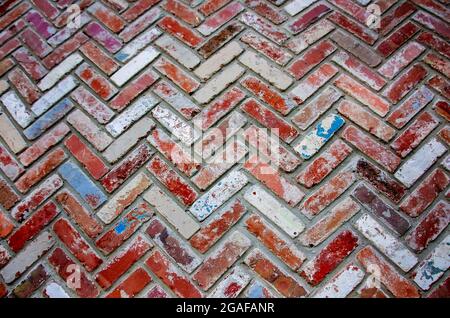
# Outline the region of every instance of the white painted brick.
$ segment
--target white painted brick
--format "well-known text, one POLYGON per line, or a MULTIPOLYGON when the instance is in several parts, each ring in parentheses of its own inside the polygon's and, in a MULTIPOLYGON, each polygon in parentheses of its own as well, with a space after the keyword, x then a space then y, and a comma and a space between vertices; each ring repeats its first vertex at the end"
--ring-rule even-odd
POLYGON ((236 41, 232 41, 219 51, 213 55, 206 61, 196 68, 194 72, 197 76, 203 80, 209 79, 212 75, 218 71, 225 65, 229 63, 244 50, 242 48, 236 41))
POLYGON ((44 254, 53 246, 55 242, 52 236, 48 231, 44 231, 31 242, 8 263, 0 272, 6 283, 10 283, 14 281, 18 276, 22 274, 36 261, 44 254))
POLYGON ((148 134, 155 125, 154 121, 147 117, 144 117, 136 123, 117 139, 103 152, 104 157, 110 163, 114 163, 120 158, 142 138, 148 135, 148 134))
POLYGON ((166 194, 157 186, 154 186, 143 195, 144 199, 154 206, 163 217, 167 219, 185 239, 189 239, 192 235, 200 229, 200 227, 195 221, 192 217, 191 217, 182 209, 166 194))
POLYGON ((14 91, 10 91, 1 97, 2 102, 17 123, 23 128, 27 127, 34 119, 34 117, 17 95, 14 91))
POLYGON ((44 287, 43 294, 50 298, 70 298, 70 297, 64 290, 60 285, 54 282, 50 282, 45 288, 44 287))
POLYGON ((69 56, 54 68, 39 82, 38 87, 43 91, 47 90, 54 86, 64 75, 68 73, 83 61, 83 57, 79 53, 74 53, 69 56))
POLYGON ((202 104, 207 103, 221 92, 226 88, 232 83, 241 77, 241 76, 246 70, 240 66, 236 63, 233 63, 208 82, 200 89, 193 95, 194 99, 198 102, 202 104))
POLYGON ((119 61, 123 62, 127 61, 133 57, 142 49, 148 45, 152 41, 163 33, 155 27, 144 32, 138 36, 131 42, 122 48, 115 56, 119 61))
POLYGON ((0 135, 13 152, 17 153, 24 149, 27 145, 25 141, 22 136, 4 112, 3 109, 0 109, 0 135))
POLYGON ((407 273, 418 261, 417 257, 411 252, 397 239, 386 231, 384 227, 367 214, 365 214, 355 222, 355 227, 370 241, 383 253, 402 269, 407 273))
MULTIPOLYGON (((225 292, 227 292, 226 288, 229 286, 238 286, 241 288, 240 292, 249 284, 251 280, 251 276, 243 269, 243 267, 238 265, 219 283, 217 285, 212 291, 207 298, 227 298, 231 297, 225 292)), ((233 297, 237 297, 239 295, 233 295, 233 297)))
POLYGON ((284 7, 285 11, 291 15, 291 16, 295 16, 298 13, 306 8, 318 0, 294 0, 284 7))
POLYGON ((335 276, 312 297, 317 298, 344 298, 351 293, 356 286, 363 280, 365 274, 360 268, 355 265, 351 264, 335 276))
POLYGON ((102 151, 109 145, 110 145, 113 140, 107 133, 97 127, 95 123, 86 115, 81 111, 77 109, 71 113, 67 117, 67 122, 72 125, 75 129, 89 141, 97 150, 102 151))
POLYGON ((68 93, 76 87, 78 83, 76 79, 71 75, 69 75, 50 90, 38 100, 34 103, 31 109, 37 116, 42 114, 57 102, 68 93))
POLYGON ((111 81, 115 83, 116 85, 121 86, 125 84, 129 80, 141 70, 155 59, 160 53, 151 46, 149 46, 144 50, 137 55, 121 68, 111 76, 111 81))
POLYGON ((130 195, 132 193, 140 186, 149 187, 153 182, 142 172, 141 172, 136 176, 129 182, 118 192, 111 198, 107 202, 97 213, 97 217, 99 217, 104 223, 109 224, 120 214, 124 207, 124 203, 130 195))
POLYGON ((131 106, 128 107, 119 115, 111 122, 106 126, 107 131, 113 136, 116 137, 123 133, 127 129, 136 121, 146 114, 146 113, 158 103, 157 99, 149 93, 147 93, 134 102, 131 106))
POLYGON ((282 71, 277 67, 269 62, 265 59, 255 53, 247 50, 244 54, 239 57, 239 61, 248 67, 261 76, 274 86, 281 90, 285 90, 293 83, 293 79, 282 71))
POLYGON ((194 203, 190 209, 190 211, 200 222, 206 218, 248 183, 248 179, 242 172, 238 171, 232 171, 226 176, 218 182, 207 192, 194 203))
POLYGON ((399 181, 409 188, 436 162, 438 158, 442 156, 446 151, 446 147, 435 138, 434 138, 419 149, 405 162, 403 164, 394 175, 399 181))
POLYGON ((189 49, 185 46, 176 41, 172 37, 165 35, 158 39, 155 43, 157 45, 171 56, 177 61, 188 69, 192 69, 200 63, 200 59, 193 53, 191 49, 189 49))
POLYGON ((414 281, 421 289, 426 290, 430 289, 431 285, 435 282, 447 271, 450 266, 450 235, 447 235, 443 241, 439 243, 430 255, 421 262, 418 266, 414 272, 414 281))
POLYGON ((304 226, 300 219, 293 214, 290 210, 285 207, 260 186, 258 185, 253 185, 245 191, 244 197, 246 200, 273 222, 292 238, 296 237, 304 230, 304 226))
POLYGON ((153 117, 161 123, 171 134, 177 138, 186 145, 189 146, 196 140, 200 137, 199 131, 195 129, 166 107, 158 106, 153 109, 152 112, 153 117))

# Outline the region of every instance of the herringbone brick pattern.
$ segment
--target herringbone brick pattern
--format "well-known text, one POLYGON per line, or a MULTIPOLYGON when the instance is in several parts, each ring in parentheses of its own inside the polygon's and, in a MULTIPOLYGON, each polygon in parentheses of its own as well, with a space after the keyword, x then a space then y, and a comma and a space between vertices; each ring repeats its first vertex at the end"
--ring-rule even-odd
POLYGON ((22 0, 0 1, 0 297, 448 297, 450 256, 448 170, 450 71, 450 34, 448 0, 127 0, 22 0), (280 140, 276 148, 264 152, 264 146, 273 141, 264 132, 271 129, 280 140))

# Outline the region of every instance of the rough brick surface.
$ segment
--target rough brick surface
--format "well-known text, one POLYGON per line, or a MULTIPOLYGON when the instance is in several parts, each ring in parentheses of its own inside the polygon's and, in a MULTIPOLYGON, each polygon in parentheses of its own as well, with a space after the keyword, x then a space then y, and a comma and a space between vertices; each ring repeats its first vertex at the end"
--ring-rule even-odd
POLYGON ((211 297, 449 297, 450 154, 450 106, 450 12, 447 0, 177 0, 30 1, 3 1, 0 7, 0 297, 100 297, 104 298, 211 297), (380 21, 370 26, 368 4, 380 6, 380 21), (71 21, 70 4, 80 5, 80 17, 71 21))

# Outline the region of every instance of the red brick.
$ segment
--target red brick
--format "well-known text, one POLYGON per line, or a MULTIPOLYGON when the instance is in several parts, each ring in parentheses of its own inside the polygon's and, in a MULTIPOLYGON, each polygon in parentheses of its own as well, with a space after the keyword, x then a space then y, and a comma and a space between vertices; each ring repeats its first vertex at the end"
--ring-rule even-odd
POLYGON ((21 46, 21 42, 17 39, 12 39, 4 43, 0 48, 0 60, 3 59, 16 49, 21 46))
POLYGON ((246 33, 239 39, 243 42, 249 45, 257 51, 263 54, 272 60, 280 65, 285 65, 292 57, 292 55, 284 50, 278 46, 267 40, 263 37, 259 36, 255 33, 246 33))
POLYGON ((181 274, 171 262, 158 251, 154 251, 147 260, 146 264, 152 271, 156 275, 161 279, 163 283, 167 285, 174 293, 180 297, 187 298, 201 298, 202 296, 200 292, 185 275, 181 274))
POLYGON ((257 13, 257 14, 262 16, 270 21, 275 24, 280 24, 287 20, 287 19, 286 15, 279 11, 273 8, 263 1, 261 0, 245 0, 245 4, 251 9, 257 13))
POLYGON ((199 26, 198 30, 205 36, 209 35, 215 31, 227 22, 234 18, 238 14, 244 9, 243 5, 238 2, 231 2, 213 15, 209 17, 199 26))
POLYGON ((346 198, 333 208, 329 214, 313 225, 300 235, 299 240, 301 244, 305 246, 312 247, 319 245, 322 242, 360 210, 359 206, 356 202, 349 198, 346 198))
POLYGON ((450 78, 450 62, 448 62, 448 60, 441 57, 437 55, 432 53, 428 53, 423 59, 425 63, 426 63, 432 68, 446 76, 448 78, 450 78))
POLYGON ((7 265, 11 258, 11 256, 9 252, 2 246, 0 246, 0 269, 7 265))
POLYGON ((433 16, 428 13, 423 11, 419 11, 418 13, 414 15, 414 20, 422 24, 429 29, 433 31, 446 38, 450 38, 450 28, 449 28, 447 23, 433 16))
POLYGON ((151 288, 149 292, 147 293, 146 298, 168 298, 169 296, 165 290, 163 289, 158 285, 157 285, 152 288, 151 288))
POLYGON ((176 171, 169 167, 159 156, 154 156, 147 166, 147 167, 164 186, 171 192, 173 196, 177 197, 184 205, 189 206, 196 200, 198 195, 196 191, 185 181, 178 175, 176 171))
POLYGON ((240 200, 235 200, 230 204, 221 212, 219 213, 205 225, 195 234, 190 238, 190 244, 195 248, 201 253, 207 252, 211 246, 212 246, 246 213, 246 208, 241 204, 240 200))
POLYGON ((103 261, 100 259, 88 244, 81 236, 76 229, 73 228, 67 220, 61 218, 54 223, 53 228, 54 232, 68 249, 81 263, 85 267, 88 272, 94 271, 97 267, 101 265, 103 261))
POLYGON ((404 201, 400 206, 400 209, 407 214, 412 217, 416 217, 423 213, 423 212, 436 198, 442 191, 444 191, 449 183, 449 179, 444 171, 437 169, 431 173, 422 182, 404 201))
POLYGON ((378 163, 390 172, 394 172, 399 165, 402 160, 385 147, 376 141, 369 137, 360 130, 353 126, 347 126, 343 132, 342 136, 345 140, 349 142, 366 155, 378 163))
POLYGON ((290 29, 292 33, 296 34, 304 30, 310 25, 315 22, 330 11, 329 7, 323 4, 319 4, 303 13, 294 21, 288 25, 289 31, 290 29))
POLYGON ((215 12, 229 2, 231 1, 229 0, 206 0, 206 1, 202 3, 199 7, 199 11, 206 16, 207 16, 215 12))
POLYGON ((399 203, 399 202, 406 192, 406 188, 398 182, 391 178, 388 174, 384 172, 368 161, 364 159, 360 159, 357 164, 356 171, 359 176, 364 179, 368 182, 375 188, 395 203, 399 203))
POLYGON ((160 16, 161 11, 157 8, 153 8, 147 12, 137 19, 133 21, 121 32, 119 36, 125 43, 130 41, 143 31, 150 25, 157 21, 160 16))
POLYGON ((336 24, 350 33, 354 35, 365 42, 371 45, 378 39, 378 35, 369 29, 361 26, 355 22, 343 15, 338 12, 334 12, 326 18, 329 19, 336 24))
POLYGON ((319 43, 312 47, 291 65, 288 69, 289 71, 297 80, 303 77, 312 69, 319 64, 328 56, 336 50, 336 48, 330 41, 326 40, 319 43))
POLYGON ((131 244, 118 255, 111 259, 107 265, 103 269, 98 272, 96 276, 96 280, 100 286, 104 289, 108 288, 116 281, 136 262, 153 246, 144 239, 139 235, 131 244))
POLYGON ((326 150, 312 162, 297 176, 296 180, 304 186, 310 188, 315 185, 318 184, 327 176, 343 161, 352 153, 352 149, 344 143, 339 139, 338 139, 326 150))
POLYGON ((0 29, 4 29, 27 11, 28 11, 31 7, 29 3, 25 2, 26 3, 22 3, 7 13, 3 15, 3 11, 2 14, 3 16, 0 19, 0 29))
POLYGON ((32 79, 37 80, 41 79, 42 77, 46 75, 48 71, 42 65, 39 60, 30 53, 26 48, 22 47, 14 52, 12 55, 16 60, 31 77, 32 79))
POLYGON ((432 291, 427 297, 428 298, 449 298, 450 296, 450 277, 447 277, 444 282, 443 282, 432 291))
POLYGON ((380 28, 379 32, 383 35, 385 35, 388 33, 407 17, 416 11, 416 9, 414 5, 408 1, 409 2, 402 2, 399 6, 392 10, 381 18, 380 24, 380 28))
POLYGON ((8 210, 11 209, 20 198, 12 188, 6 182, 1 176, 0 179, 0 203, 4 208, 8 210))
POLYGON ((215 35, 213 36, 200 47, 198 51, 200 55, 202 55, 206 59, 222 46, 229 40, 241 31, 243 30, 243 26, 236 22, 232 22, 220 31, 215 35))
POLYGON ((430 112, 424 112, 418 116, 416 120, 401 134, 392 142, 391 146, 401 157, 405 157, 414 149, 438 126, 439 122, 430 112))
POLYGON ((226 271, 229 268, 240 258, 250 246, 250 240, 238 232, 234 232, 219 246, 204 260, 202 264, 192 277, 195 282, 204 290, 208 290, 226 271))
POLYGON ((95 45, 93 41, 89 41, 83 45, 80 49, 81 52, 106 74, 110 75, 116 71, 120 66, 102 50, 96 45, 95 45))
MULTIPOLYGON (((70 279, 79 271, 76 271, 76 266, 78 266, 73 260, 68 257, 62 249, 56 248, 49 257, 48 260, 51 265, 53 265, 56 271, 63 280, 67 282, 69 280, 71 283, 75 283, 70 279)), ((68 285, 68 287, 71 287, 78 296, 84 298, 94 298, 98 296, 99 292, 97 286, 86 275, 83 270, 80 270, 80 281, 80 287, 76 288, 73 284, 68 285)))
POLYGON ((439 201, 427 215, 424 219, 420 221, 417 225, 409 234, 406 239, 407 244, 414 250, 420 252, 426 248, 432 241, 436 239, 441 232, 445 230, 448 225, 450 221, 450 211, 449 204, 444 201, 439 201))
POLYGON ((232 109, 241 101, 244 99, 245 95, 239 88, 233 87, 221 96, 220 96, 203 109, 201 113, 195 117, 194 122, 196 125, 204 131, 211 127, 215 123, 232 109))
POLYGON ((61 148, 57 148, 49 154, 42 160, 31 168, 26 171, 15 183, 15 185, 20 192, 24 193, 28 191, 31 187, 40 181, 50 173, 66 159, 66 154, 61 148))
POLYGON ((352 231, 343 231, 332 240, 325 248, 321 250, 319 254, 303 266, 300 275, 308 281, 311 285, 316 286, 346 258, 358 245, 358 238, 352 231))
POLYGON ((270 164, 265 163, 258 159, 258 155, 254 155, 248 159, 243 166, 248 172, 254 176, 257 180, 265 185, 273 192, 291 206, 295 206, 304 197, 304 193, 297 187, 291 183, 285 178, 276 170, 269 165, 270 164))
POLYGON ((7 287, 6 286, 6 285, 1 282, 0 283, 0 298, 2 298, 7 295, 8 291, 7 287))
POLYGON ((56 206, 53 202, 49 202, 43 206, 36 212, 22 225, 8 238, 8 243, 11 249, 16 253, 22 249, 28 241, 33 239, 48 224, 52 221, 59 212, 58 208, 56 206))
POLYGON ((103 226, 93 217, 90 214, 70 192, 65 189, 57 194, 55 198, 65 211, 81 228, 90 238, 94 238, 100 234, 103 230, 103 226))
POLYGON ((192 47, 198 46, 203 40, 202 38, 188 28, 184 26, 171 17, 165 17, 159 21, 158 24, 160 27, 178 38, 186 44, 192 47))
POLYGON ((102 162, 100 158, 93 153, 82 141, 77 135, 72 134, 65 140, 64 144, 72 154, 84 167, 95 180, 100 179, 104 174, 108 172, 107 166, 102 162))
POLYGON ((166 76, 187 93, 192 93, 200 86, 199 82, 198 82, 185 72, 165 58, 160 58, 153 66, 166 76))
POLYGON ((443 77, 439 75, 436 75, 429 80, 428 80, 427 84, 431 87, 437 91, 446 98, 450 100, 450 85, 448 81, 443 77))
POLYGON ((383 99, 369 90, 353 79, 346 75, 340 75, 334 83, 340 89, 352 96, 363 104, 367 106, 379 115, 384 117, 389 111, 390 107, 388 103, 383 99))
POLYGON ((120 246, 130 237, 141 227, 143 223, 147 222, 154 214, 153 210, 150 207, 146 202, 142 202, 136 207, 132 209, 120 220, 109 230, 102 235, 96 242, 96 246, 105 254, 109 254, 116 250, 120 246))
POLYGON ((281 237, 280 233, 272 229, 262 218, 255 214, 252 214, 246 221, 246 226, 247 230, 258 238, 266 248, 279 258, 295 272, 302 264, 305 258, 305 256, 296 248, 294 244, 288 242, 285 238, 281 237))
POLYGON ((69 39, 57 48, 51 53, 42 60, 43 65, 48 69, 51 69, 60 63, 68 56, 74 52, 84 43, 89 39, 84 33, 79 32, 69 39))
POLYGON ((15 63, 12 59, 8 58, 1 61, 0 62, 0 76, 2 76, 13 67, 14 67, 15 63))
POLYGON ((29 47, 32 52, 36 54, 39 58, 43 58, 49 54, 52 50, 52 49, 42 38, 29 28, 26 28, 21 34, 21 38, 24 43, 29 47))
POLYGON ((419 29, 417 25, 411 22, 408 22, 394 32, 377 46, 377 50, 382 56, 386 58, 394 52, 399 48, 413 36, 419 29))
POLYGON ((37 87, 19 68, 15 68, 8 74, 8 78, 11 83, 15 86, 17 90, 20 94, 25 100, 29 104, 33 104, 36 100, 40 98, 41 94, 37 87))
POLYGON ((241 106, 242 110, 252 117, 262 125, 272 130, 272 132, 278 136, 287 143, 289 143, 295 139, 298 135, 298 131, 291 125, 289 124, 265 107, 256 102, 254 99, 250 99, 241 106))
MULTIPOLYGON (((394 268, 394 267, 387 262, 383 259, 370 247, 366 247, 359 251, 357 255, 358 260, 366 269, 371 268, 373 271, 375 267, 379 269, 379 279, 394 296, 401 298, 416 298, 421 297, 416 287, 406 279, 401 276, 394 268)), ((372 276, 374 274, 372 271, 372 276)))
POLYGON ((270 259, 257 249, 247 256, 245 262, 251 269, 257 273, 264 279, 274 286, 283 296, 291 298, 296 298, 305 296, 307 292, 303 286, 302 286, 295 280, 290 276, 283 272, 277 265, 270 261, 270 259))
POLYGON ((57 17, 60 12, 59 11, 49 0, 32 0, 32 3, 38 8, 39 8, 42 13, 47 17, 52 20, 57 17))
POLYGON ((417 86, 417 85, 427 74, 427 70, 419 64, 416 64, 402 75, 394 82, 387 88, 384 94, 390 101, 394 103, 398 103, 410 90, 417 86))
POLYGON ((121 283, 111 292, 104 298, 132 298, 138 294, 142 290, 152 281, 151 277, 148 274, 143 268, 138 268, 132 273, 121 283))
POLYGON ((286 116, 296 105, 291 101, 283 97, 271 87, 263 82, 252 76, 248 76, 240 83, 248 89, 255 95, 274 109, 280 113, 286 116))
POLYGON ((128 22, 130 22, 134 20, 149 9, 151 7, 157 4, 161 0, 137 0, 134 5, 126 10, 126 11, 122 13, 122 17, 128 22))
POLYGON ((90 8, 94 10, 89 10, 93 17, 97 18, 100 21, 108 28, 115 33, 117 33, 125 27, 125 22, 117 15, 112 10, 107 7, 101 5, 96 7, 94 8, 96 9, 90 8))
POLYGON ((86 63, 84 63, 78 68, 76 72, 79 77, 98 95, 104 100, 108 100, 117 92, 116 88, 104 77, 97 72, 91 67, 86 63))
POLYGON ((0 170, 12 181, 16 180, 18 176, 22 174, 25 170, 19 164, 9 151, 0 144, 0 170))
POLYGON ((303 202, 300 206, 300 211, 308 217, 312 217, 316 215, 329 205, 341 195, 348 188, 352 185, 355 180, 353 173, 350 169, 346 168, 345 170, 340 172, 322 186, 303 202))
POLYGON ((248 11, 241 15, 240 20, 244 23, 271 40, 281 46, 289 37, 286 31, 280 28, 275 27, 270 23, 263 19, 258 15, 248 11))
POLYGON ((37 290, 42 286, 49 277, 49 273, 48 273, 46 268, 41 264, 40 264, 30 272, 25 279, 18 284, 11 292, 15 297, 20 298, 27 298, 31 296, 37 290))
POLYGON ((168 0, 164 5, 164 9, 169 12, 173 14, 184 21, 185 22, 195 27, 195 26, 199 25, 201 21, 201 17, 194 11, 190 9, 186 6, 181 3, 174 0, 168 0))
POLYGON ((416 40, 420 43, 432 48, 441 54, 447 56, 445 57, 450 58, 450 44, 448 43, 444 40, 429 32, 425 31, 418 36, 416 40))
POLYGON ((124 182, 146 162, 151 156, 153 152, 147 144, 142 144, 134 150, 123 160, 119 163, 107 174, 102 178, 101 183, 107 192, 111 193, 116 189, 124 182))
MULTIPOLYGON (((369 13, 364 7, 360 6, 353 1, 349 0, 330 0, 331 3, 339 8, 344 12, 345 12, 354 18, 358 21, 363 24, 365 24, 368 18, 369 14, 369 13)), ((377 4, 379 4, 381 10, 381 3, 379 3, 383 1, 377 1, 377 4)))
POLYGON ((0 238, 2 238, 2 239, 6 237, 11 233, 14 228, 14 225, 7 217, 5 213, 1 212, 0 215, 0 238))

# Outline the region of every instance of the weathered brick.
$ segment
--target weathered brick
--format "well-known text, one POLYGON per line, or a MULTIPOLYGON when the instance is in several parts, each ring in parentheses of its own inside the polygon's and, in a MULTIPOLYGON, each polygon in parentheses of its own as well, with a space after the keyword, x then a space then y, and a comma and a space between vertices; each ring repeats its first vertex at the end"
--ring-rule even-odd
POLYGON ((108 294, 105 298, 131 298, 135 296, 149 284, 153 280, 143 268, 138 268, 116 287, 112 292, 108 294))
POLYGON ((413 88, 427 75, 427 70, 420 65, 416 64, 408 70, 402 75, 387 87, 384 94, 392 103, 397 103, 413 88))

